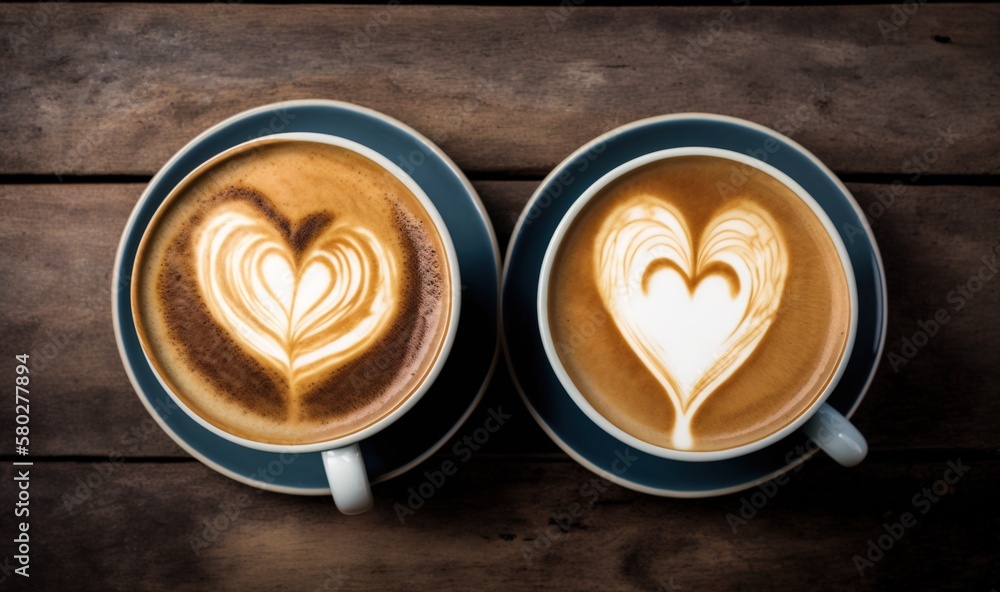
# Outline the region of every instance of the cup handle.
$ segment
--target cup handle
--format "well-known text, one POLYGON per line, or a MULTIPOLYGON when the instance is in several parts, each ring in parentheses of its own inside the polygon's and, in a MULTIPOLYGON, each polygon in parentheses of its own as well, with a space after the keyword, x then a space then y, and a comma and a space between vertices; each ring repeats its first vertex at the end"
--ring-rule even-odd
POLYGON ((359 446, 355 443, 346 447, 323 451, 322 456, 324 466, 334 502, 339 511, 346 515, 354 515, 364 513, 373 507, 374 502, 363 459, 359 446))
POLYGON ((845 467, 852 467, 858 464, 867 456, 868 446, 864 437, 850 421, 828 404, 824 403, 803 427, 806 434, 825 452, 834 460, 845 467))

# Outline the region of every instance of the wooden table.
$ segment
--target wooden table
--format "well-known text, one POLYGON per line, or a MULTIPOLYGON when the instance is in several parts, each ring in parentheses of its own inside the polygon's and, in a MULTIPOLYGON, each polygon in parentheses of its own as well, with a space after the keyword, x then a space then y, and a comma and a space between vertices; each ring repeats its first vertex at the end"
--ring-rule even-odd
MULTIPOLYGON (((973 590, 1000 588, 1000 278, 986 266, 1000 242, 1000 4, 900 5, 641 7, 550 6, 478 9, 460 6, 51 3, 0 6, 0 282, 3 376, 13 383, 15 354, 34 353, 31 416, 30 583, 45 590, 516 590, 973 590), (440 145, 474 180, 505 247, 516 216, 544 174, 583 142, 617 125, 660 113, 703 111, 739 116, 777 128, 806 146, 840 175, 869 214, 886 263, 890 304, 887 351, 902 357, 918 331, 943 310, 949 318, 912 356, 884 361, 855 421, 872 444, 868 461, 851 470, 817 457, 778 487, 701 500, 662 499, 611 486, 595 497, 580 492, 593 475, 560 452, 531 420, 502 364, 480 408, 459 432, 462 437, 483 424, 489 407, 501 406, 514 417, 404 524, 393 508, 448 457, 442 455, 376 489, 376 509, 360 517, 338 516, 329 500, 256 492, 191 459, 154 425, 133 393, 118 357, 110 321, 109 292, 114 251, 126 218, 150 176, 180 147, 204 128, 242 109, 282 99, 337 98, 377 109, 410 124, 440 145), (744 524, 733 521, 747 502, 762 506, 744 524), (953 485, 942 484, 952 464, 968 467, 953 485), (584 514, 569 524, 561 517, 576 502, 584 514), (872 560, 859 571, 855 555, 872 560)), ((14 400, 2 403, 3 481, 0 555, 15 555, 14 400)), ((3 587, 28 589, 8 558, 3 587)))

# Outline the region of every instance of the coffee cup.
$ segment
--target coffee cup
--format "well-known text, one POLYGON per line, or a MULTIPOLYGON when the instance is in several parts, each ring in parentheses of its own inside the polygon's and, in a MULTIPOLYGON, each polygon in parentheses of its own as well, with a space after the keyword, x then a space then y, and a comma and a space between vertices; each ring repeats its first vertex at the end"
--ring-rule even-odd
POLYGON ((853 349, 858 320, 857 286, 849 256, 836 228, 816 201, 795 181, 774 167, 749 156, 718 148, 684 147, 652 152, 620 165, 589 186, 561 220, 548 245, 540 268, 537 307, 540 336, 549 363, 563 388, 586 416, 608 434, 636 449, 661 458, 695 462, 727 460, 747 455, 776 443, 800 429, 839 464, 853 466, 864 460, 868 445, 858 430, 826 401, 836 388, 853 349))
POLYGON ((390 426, 409 411, 429 390, 446 362, 457 331, 461 294, 458 259, 449 231, 431 200, 414 180, 382 154, 356 142, 331 135, 304 132, 276 134, 244 142, 207 160, 185 177, 166 197, 143 232, 131 278, 132 319, 146 360, 160 384, 182 411, 207 430, 227 440, 254 450, 288 454, 320 452, 335 504, 344 514, 358 514, 372 507, 373 500, 359 443, 390 426))

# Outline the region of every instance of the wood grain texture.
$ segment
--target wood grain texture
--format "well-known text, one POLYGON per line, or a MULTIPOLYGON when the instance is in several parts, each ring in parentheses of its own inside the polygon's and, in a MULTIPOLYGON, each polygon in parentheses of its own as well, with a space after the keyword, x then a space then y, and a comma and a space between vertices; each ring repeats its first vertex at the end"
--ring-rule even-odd
MULTIPOLYGON (((869 462, 849 471, 817 458, 778 484, 740 494, 701 500, 662 499, 599 483, 591 473, 571 462, 513 462, 473 456, 402 524, 395 508, 408 505, 409 490, 421 487, 423 472, 439 469, 443 460, 436 457, 409 475, 376 488, 376 508, 363 516, 347 517, 337 514, 330 500, 263 493, 230 480, 197 463, 130 463, 94 467, 87 463, 45 462, 32 466, 32 589, 41 590, 471 590, 589 590, 614 591, 699 590, 988 590, 1000 584, 1000 529, 995 508, 999 461, 949 457, 906 465, 869 462), (886 534, 884 525, 898 523, 907 511, 917 522, 860 576, 853 557, 867 554, 869 541, 886 534), (949 473, 949 462, 967 468, 955 484, 934 486, 949 473), (744 503, 759 505, 744 523, 728 518, 738 516, 744 503)), ((0 528, 13 532, 12 516, 5 514, 0 528)), ((9 482, 12 469, 4 463, 0 472, 9 482)))
MULTIPOLYGON (((28 350, 37 366, 32 380, 40 398, 32 416, 32 430, 38 433, 37 455, 106 455, 113 451, 133 456, 185 456, 151 421, 131 389, 118 356, 110 318, 111 270, 118 238, 143 186, 132 184, 52 185, 0 185, 0 266, 5 274, 0 286, 0 321, 5 338, 0 345, 0 360, 28 350)), ((995 353, 1000 350, 1000 273, 986 282, 956 311, 957 286, 975 287, 984 260, 1000 242, 1000 187, 904 186, 889 208, 880 209, 890 185, 852 184, 851 188, 864 208, 870 213, 887 269, 890 307, 887 353, 906 355, 904 338, 909 339, 943 308, 950 320, 906 361, 895 368, 885 357, 876 379, 855 420, 875 449, 967 449, 1000 450, 1000 401, 995 394, 1000 375, 995 353)), ((514 411, 516 429, 507 430, 490 444, 490 453, 553 452, 555 447, 533 422, 515 392, 502 362, 482 405, 470 425, 485 418, 486 409, 497 404, 514 411)), ((533 181, 476 182, 505 249, 515 219, 536 185, 533 181)), ((12 424, 0 425, 0 441, 11 435, 12 424)))
MULTIPOLYGON (((46 590, 578 590, 666 592, 672 590, 1000 590, 1000 519, 995 507, 1000 478, 1000 274, 992 272, 1000 241, 1000 186, 970 175, 1000 175, 1000 4, 662 8, 550 7, 390 6, 30 2, 0 5, 0 361, 31 352, 31 581, 10 574, 12 542, 3 547, 0 588, 46 590), (279 100, 316 97, 350 101, 390 114, 426 134, 476 178, 538 179, 579 145, 620 124, 666 112, 703 111, 739 116, 776 128, 800 142, 838 172, 866 181, 950 174, 930 181, 994 186, 850 184, 872 221, 887 271, 890 304, 887 355, 855 420, 873 447, 867 462, 848 471, 819 455, 781 480, 742 493, 702 500, 665 500, 606 484, 562 453, 537 426, 517 396, 504 362, 459 437, 482 425, 491 407, 514 416, 471 458, 438 455, 400 477, 375 487, 375 510, 354 518, 337 514, 330 500, 262 492, 228 479, 189 457, 152 421, 130 387, 116 348, 110 314, 111 269, 122 228, 144 186, 134 183, 9 184, 28 174, 61 181, 63 175, 151 175, 179 148, 207 127, 241 110, 279 100), (874 540, 890 547, 860 574, 854 557, 869 554, 874 540), (906 511, 917 521, 895 542, 887 538, 906 511), (438 487, 427 481, 449 461, 459 470, 438 487), (946 484, 956 465, 968 467, 957 482, 946 484)), ((504 250, 517 217, 538 181, 476 182, 504 250)), ((1 462, 2 500, 15 500, 14 466, 1 462)), ((0 514, 0 536, 13 538, 18 522, 8 505, 0 514)), ((11 407, 3 407, 0 441, 12 442, 11 407)))
POLYGON ((318 97, 345 100, 383 111, 417 128, 443 147, 467 171, 541 175, 584 142, 616 126, 647 116, 686 111, 714 112, 747 118, 789 133, 838 172, 1000 173, 996 139, 1000 131, 1000 8, 997 4, 923 5, 895 30, 881 31, 879 21, 892 22, 891 6, 643 8, 540 7, 504 8, 410 6, 271 6, 221 2, 208 5, 55 4, 43 14, 38 3, 0 6, 0 30, 14 35, 0 46, 0 174, 151 174, 174 152, 203 129, 239 111, 276 100, 318 97), (943 138, 940 130, 950 130, 958 139, 943 138))

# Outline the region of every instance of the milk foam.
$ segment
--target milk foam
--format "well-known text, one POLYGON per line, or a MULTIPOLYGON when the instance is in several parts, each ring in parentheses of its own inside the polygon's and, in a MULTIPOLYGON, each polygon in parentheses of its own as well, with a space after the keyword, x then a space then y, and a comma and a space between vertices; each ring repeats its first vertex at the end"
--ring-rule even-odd
POLYGON ((336 367, 362 353, 367 345, 383 332, 398 303, 398 265, 371 232, 361 227, 332 226, 303 252, 298 254, 267 218, 241 203, 223 203, 210 213, 196 233, 195 255, 198 285, 206 305, 215 320, 238 342, 260 361, 271 364, 284 373, 293 387, 300 381, 336 367))
POLYGON ((689 424, 703 402, 748 359, 770 326, 779 307, 788 266, 787 250, 771 217, 751 201, 738 201, 719 212, 705 229, 697 244, 678 209, 648 194, 637 197, 609 215, 596 239, 594 281, 622 335, 661 384, 676 413, 672 437, 677 448, 688 449, 693 443, 689 424))

